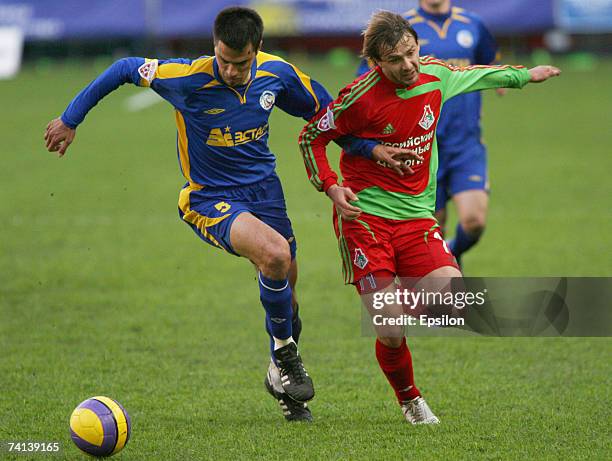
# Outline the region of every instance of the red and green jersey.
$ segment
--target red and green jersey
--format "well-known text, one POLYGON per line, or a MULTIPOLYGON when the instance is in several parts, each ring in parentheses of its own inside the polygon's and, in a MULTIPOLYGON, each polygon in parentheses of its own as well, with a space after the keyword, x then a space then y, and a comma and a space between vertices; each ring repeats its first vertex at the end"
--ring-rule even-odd
POLYGON ((385 77, 380 67, 376 67, 343 89, 335 100, 306 126, 300 135, 299 143, 310 181, 320 192, 337 183, 338 176, 329 166, 325 149, 330 141, 347 134, 376 140, 383 144, 415 150, 423 157, 423 161, 408 161, 415 174, 400 176, 385 164, 376 163, 369 159, 342 152, 340 165, 344 186, 351 188, 359 198, 357 205, 366 213, 390 219, 407 219, 432 217, 435 205, 438 158, 435 132, 443 104, 452 97, 463 93, 499 87, 521 88, 531 80, 528 70, 522 67, 500 66, 481 66, 455 67, 433 58, 425 56, 420 59, 420 73, 418 81, 409 87, 395 84, 385 77))

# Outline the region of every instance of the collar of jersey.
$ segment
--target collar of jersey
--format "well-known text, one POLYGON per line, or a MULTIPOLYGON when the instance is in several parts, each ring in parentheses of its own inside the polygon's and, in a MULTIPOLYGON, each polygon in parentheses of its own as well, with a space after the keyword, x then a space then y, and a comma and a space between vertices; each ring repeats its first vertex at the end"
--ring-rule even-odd
POLYGON ((452 5, 451 7, 448 12, 449 13, 441 14, 432 14, 427 12, 420 7, 417 10, 418 14, 426 19, 436 22, 443 22, 447 19, 451 17, 452 13, 452 5))
POLYGON ((243 85, 236 87, 232 87, 226 84, 222 78, 219 72, 218 65, 216 57, 213 57, 213 70, 215 79, 223 85, 229 88, 233 88, 234 90, 243 89, 249 85, 255 77, 257 70, 257 58, 255 57, 252 65, 250 79, 243 85))

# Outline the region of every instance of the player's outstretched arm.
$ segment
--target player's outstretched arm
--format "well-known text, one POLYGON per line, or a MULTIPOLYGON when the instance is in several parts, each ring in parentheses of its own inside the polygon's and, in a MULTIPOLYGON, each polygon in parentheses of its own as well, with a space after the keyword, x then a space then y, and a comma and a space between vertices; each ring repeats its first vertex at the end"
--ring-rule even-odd
POLYGON ((49 152, 58 152, 58 156, 61 157, 65 154, 68 148, 73 141, 76 134, 76 130, 65 125, 63 121, 59 117, 50 121, 46 128, 44 138, 46 143, 46 147, 49 152))
POLYGON ((537 66, 530 70, 522 66, 470 66, 463 68, 452 66, 433 58, 421 58, 421 72, 438 77, 442 82, 444 101, 460 94, 476 91, 498 88, 522 88, 530 82, 542 82, 552 77, 560 75, 560 70, 552 66, 537 66))
POLYGON ((542 65, 529 69, 529 73, 531 77, 530 83, 540 83, 545 81, 550 78, 560 76, 561 70, 553 66, 547 65, 542 65))
POLYGON ((44 137, 47 149, 51 152, 58 152, 60 157, 64 155, 67 149, 74 139, 77 127, 84 119, 87 114, 100 100, 123 84, 128 82, 138 84, 144 76, 139 71, 145 63, 145 59, 132 57, 118 60, 80 92, 71 102, 61 116, 51 121, 47 126, 44 137))

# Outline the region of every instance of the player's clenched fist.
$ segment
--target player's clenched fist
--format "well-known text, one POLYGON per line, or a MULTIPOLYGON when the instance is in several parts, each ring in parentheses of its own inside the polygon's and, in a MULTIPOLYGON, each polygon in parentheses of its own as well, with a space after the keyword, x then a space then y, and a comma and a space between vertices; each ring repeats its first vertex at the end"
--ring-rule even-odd
POLYGON ((349 203, 351 201, 358 201, 358 198, 349 187, 342 187, 334 184, 327 190, 327 194, 333 202, 342 218, 348 220, 352 220, 358 218, 363 210, 349 203))
POLYGON ((543 82, 552 77, 555 77, 561 75, 561 70, 553 66, 545 65, 537 66, 529 70, 531 77, 530 82, 535 83, 543 82))
POLYGON ((60 157, 64 155, 68 147, 74 139, 76 133, 75 129, 70 128, 64 124, 60 118, 56 118, 49 123, 46 128, 44 138, 46 143, 46 147, 49 152, 57 152, 60 157))

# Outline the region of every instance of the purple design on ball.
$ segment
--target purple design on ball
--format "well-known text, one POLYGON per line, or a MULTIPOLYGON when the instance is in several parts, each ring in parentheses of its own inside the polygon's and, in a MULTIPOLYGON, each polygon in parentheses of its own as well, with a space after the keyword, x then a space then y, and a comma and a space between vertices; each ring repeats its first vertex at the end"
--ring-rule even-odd
POLYGON ((107 406, 95 399, 88 399, 80 404, 77 408, 85 408, 94 412, 98 417, 102 425, 103 431, 103 441, 101 446, 97 446, 83 440, 71 430, 72 439, 79 448, 88 453, 98 456, 107 456, 112 453, 116 445, 118 438, 118 433, 117 424, 111 410, 107 406))

